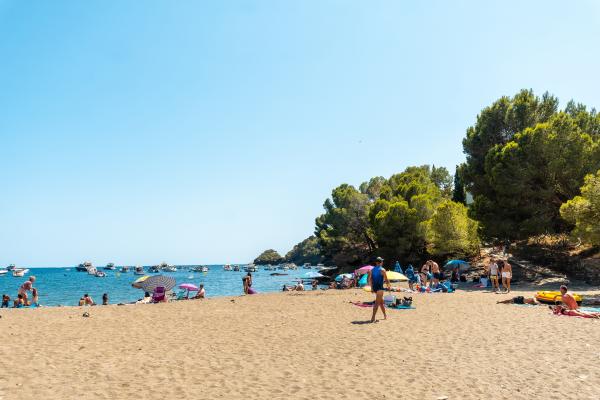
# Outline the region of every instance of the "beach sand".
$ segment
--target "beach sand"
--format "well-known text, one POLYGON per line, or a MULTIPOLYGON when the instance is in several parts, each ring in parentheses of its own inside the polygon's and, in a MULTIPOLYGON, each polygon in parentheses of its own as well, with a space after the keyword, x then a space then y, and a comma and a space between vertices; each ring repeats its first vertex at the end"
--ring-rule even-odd
POLYGON ((413 295, 416 310, 389 310, 389 320, 369 325, 370 310, 351 305, 348 301, 371 300, 373 296, 361 290, 271 294, 152 305, 79 308, 75 307, 1 311, 0 330, 3 339, 0 348, 0 399, 193 399, 442 399, 600 399, 600 321, 551 315, 547 307, 530 307, 494 304, 510 296, 479 292, 413 295), (89 318, 81 317, 84 311, 91 313, 89 318))

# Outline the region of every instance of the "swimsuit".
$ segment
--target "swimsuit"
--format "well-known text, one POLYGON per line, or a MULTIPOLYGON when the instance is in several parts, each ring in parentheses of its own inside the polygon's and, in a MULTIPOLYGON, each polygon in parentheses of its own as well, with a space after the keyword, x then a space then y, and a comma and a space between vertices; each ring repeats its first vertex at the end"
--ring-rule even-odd
POLYGON ((375 292, 382 291, 383 289, 383 281, 384 283, 383 274, 383 269, 380 267, 374 267, 371 273, 372 285, 372 291, 375 292))
POLYGON ((524 297, 522 296, 518 296, 514 298, 513 299, 513 303, 516 304, 524 304, 524 297))
POLYGON ((503 278, 507 278, 510 279, 511 277, 511 273, 509 272, 502 272, 502 276, 503 278))

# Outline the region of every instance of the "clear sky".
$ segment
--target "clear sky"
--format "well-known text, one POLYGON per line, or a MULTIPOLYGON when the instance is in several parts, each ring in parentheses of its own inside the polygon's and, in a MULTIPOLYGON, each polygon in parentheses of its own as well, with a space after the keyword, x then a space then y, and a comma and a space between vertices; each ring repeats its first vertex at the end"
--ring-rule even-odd
POLYGON ((460 141, 480 110, 497 98, 525 88, 556 94, 563 105, 569 98, 600 108, 600 3, 592 1, 368 1, 133 1, 39 1, 0 0, 0 267, 10 263, 33 266, 67 266, 91 259, 97 265, 112 261, 119 264, 248 262, 268 247, 284 253, 313 232, 314 222, 332 188, 341 183, 359 184, 374 175, 390 176, 410 165, 433 164, 451 169, 464 159, 460 141))

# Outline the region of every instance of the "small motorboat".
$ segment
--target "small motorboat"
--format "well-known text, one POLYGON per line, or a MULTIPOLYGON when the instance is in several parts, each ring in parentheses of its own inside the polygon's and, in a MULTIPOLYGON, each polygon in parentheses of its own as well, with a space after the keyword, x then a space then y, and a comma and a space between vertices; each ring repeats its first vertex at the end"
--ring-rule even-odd
POLYGON ((240 267, 237 265, 236 264, 233 268, 233 271, 239 272, 240 271, 240 267))
POLYGON ((85 262, 83 263, 78 265, 75 269, 79 272, 88 272, 88 269, 93 266, 91 262, 85 262))
POLYGON ((164 267, 163 270, 165 272, 177 272, 177 268, 174 266, 166 266, 168 267, 164 267))
POLYGON ((289 274, 285 273, 281 273, 276 272, 269 274, 272 276, 286 276, 289 274))
POLYGON ((87 273, 90 275, 96 275, 97 271, 97 269, 95 267, 91 266, 89 268, 88 266, 87 273))
POLYGON ((303 265, 303 269, 310 269, 313 267, 309 264, 311 263, 306 263, 303 265))
POLYGON ((201 272, 203 273, 207 273, 209 272, 209 268, 206 266, 202 266, 201 268, 201 272))
POLYGON ((106 277, 106 273, 102 271, 97 271, 95 274, 95 276, 101 278, 106 277))
POLYGON ((127 266, 123 266, 122 268, 121 266, 120 272, 123 273, 128 273, 129 271, 129 267, 127 266))
POLYGON ((244 267, 244 271, 249 272, 258 272, 258 269, 255 264, 250 264, 244 267))
POLYGON ((160 267, 158 266, 151 266, 148 270, 148 272, 153 273, 159 273, 160 271, 160 267))
POLYGON ((22 277, 29 272, 29 269, 15 269, 12 271, 13 277, 22 277))
POLYGON ((229 264, 227 264, 223 266, 223 270, 226 271, 232 271, 233 269, 231 265, 229 264))
POLYGON ((0 276, 2 276, 6 275, 9 271, 5 269, 4 270, 0 270, 0 276))
POLYGON ((104 270, 115 270, 116 268, 114 264, 112 263, 107 264, 104 268, 104 270))
POLYGON ((15 264, 10 264, 7 268, 8 271, 12 271, 16 269, 16 268, 15 264))
POLYGON ((136 266, 134 270, 134 274, 137 275, 143 275, 145 274, 144 269, 142 266, 136 266))

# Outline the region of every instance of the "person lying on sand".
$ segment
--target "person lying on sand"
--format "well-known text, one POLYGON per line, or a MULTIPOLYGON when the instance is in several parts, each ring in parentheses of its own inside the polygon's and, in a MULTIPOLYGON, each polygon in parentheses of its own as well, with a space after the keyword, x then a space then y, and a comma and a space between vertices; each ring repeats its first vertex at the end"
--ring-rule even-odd
POLYGON ((576 310, 580 307, 575 299, 569 292, 568 294, 568 289, 566 285, 562 285, 560 286, 561 298, 562 302, 566 307, 568 309, 572 310, 576 310))
POLYGON ((522 296, 518 296, 513 298, 501 301, 497 301, 497 304, 525 304, 536 305, 541 304, 534 298, 527 298, 522 296))
POLYGON ((600 319, 600 312, 589 312, 578 310, 569 309, 561 305, 555 306, 548 306, 553 312, 554 314, 561 315, 574 316, 586 318, 593 318, 600 319))
POLYGON ((296 291, 304 291, 304 286, 302 281, 299 281, 295 288, 296 291))

